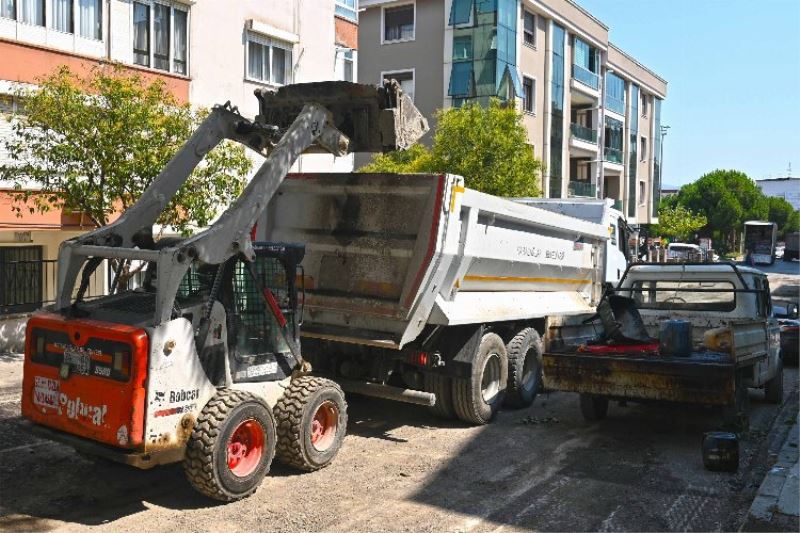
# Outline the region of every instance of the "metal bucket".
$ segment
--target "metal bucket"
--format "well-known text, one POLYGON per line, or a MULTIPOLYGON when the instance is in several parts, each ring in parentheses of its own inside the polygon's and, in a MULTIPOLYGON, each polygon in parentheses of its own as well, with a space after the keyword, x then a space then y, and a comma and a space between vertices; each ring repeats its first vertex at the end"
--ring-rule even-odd
POLYGON ((726 432, 715 431, 705 433, 703 437, 702 447, 703 463, 706 469, 714 471, 737 472, 739 464, 739 448, 737 434, 726 432))

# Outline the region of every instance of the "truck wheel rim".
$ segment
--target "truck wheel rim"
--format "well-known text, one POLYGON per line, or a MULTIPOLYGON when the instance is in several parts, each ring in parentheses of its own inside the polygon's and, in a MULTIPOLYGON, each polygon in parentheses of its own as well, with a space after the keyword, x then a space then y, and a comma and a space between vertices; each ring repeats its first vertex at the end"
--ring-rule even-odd
POLYGON ((483 401, 489 403, 496 397, 500 389, 500 377, 501 369, 499 356, 495 353, 491 353, 485 362, 481 383, 481 389, 483 401))
POLYGON ((253 419, 248 419, 239 424, 229 438, 227 445, 227 464, 230 471, 238 477, 244 477, 255 471, 261 460, 265 441, 263 428, 259 422, 253 419))
POLYGON ((538 370, 538 362, 536 358, 536 354, 530 351, 526 354, 526 356, 523 367, 523 373, 521 387, 523 390, 529 393, 533 391, 535 387, 538 370))
POLYGON ((312 420, 310 442, 316 451, 323 452, 329 449, 334 443, 338 429, 339 416, 339 412, 336 404, 331 401, 324 401, 317 409, 312 420))

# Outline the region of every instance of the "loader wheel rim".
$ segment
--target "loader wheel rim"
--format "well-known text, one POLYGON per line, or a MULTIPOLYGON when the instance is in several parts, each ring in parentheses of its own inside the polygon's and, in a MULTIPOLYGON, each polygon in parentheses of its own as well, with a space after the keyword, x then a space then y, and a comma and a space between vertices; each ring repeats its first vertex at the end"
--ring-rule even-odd
POLYGON ((499 355, 495 353, 490 353, 484 366, 481 381, 481 392, 483 400, 488 404, 496 397, 500 390, 501 361, 499 355))
POLYGON ((249 419, 241 422, 232 433, 227 444, 227 464, 231 473, 239 477, 245 477, 253 473, 257 468, 264 453, 265 441, 264 430, 259 422, 253 419, 249 419))
POLYGON ((338 430, 339 416, 339 410, 335 403, 331 401, 325 401, 319 405, 312 419, 310 440, 313 447, 319 452, 323 452, 327 450, 334 444, 338 430))

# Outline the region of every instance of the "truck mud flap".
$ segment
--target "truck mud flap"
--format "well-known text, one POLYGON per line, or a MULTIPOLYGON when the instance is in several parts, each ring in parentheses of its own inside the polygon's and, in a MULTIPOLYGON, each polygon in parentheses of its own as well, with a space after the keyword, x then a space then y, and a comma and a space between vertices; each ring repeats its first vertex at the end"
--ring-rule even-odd
POLYGON ((547 389, 592 394, 625 399, 663 401, 711 405, 728 405, 734 397, 735 379, 735 367, 732 361, 719 358, 699 360, 694 358, 664 357, 597 356, 572 353, 565 354, 545 353, 543 357, 544 384, 547 389))

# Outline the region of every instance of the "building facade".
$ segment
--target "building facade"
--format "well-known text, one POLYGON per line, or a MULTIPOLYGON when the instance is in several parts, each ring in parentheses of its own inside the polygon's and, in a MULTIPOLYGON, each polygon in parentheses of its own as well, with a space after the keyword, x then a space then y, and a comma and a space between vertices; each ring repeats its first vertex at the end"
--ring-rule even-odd
MULTIPOLYGON (((162 80, 178 101, 199 108, 230 102, 252 119, 259 110, 253 91, 259 87, 277 88, 284 84, 337 79, 355 81, 357 70, 358 0, 238 0, 234 1, 128 0, 0 0, 0 164, 9 163, 8 154, 3 151, 2 139, 11 133, 11 123, 25 108, 14 95, 19 87, 35 87, 37 80, 63 64, 84 75, 94 67, 113 62, 123 65, 125 70, 141 74, 147 80, 162 80)), ((23 260, 54 260, 61 241, 92 229, 80 215, 53 210, 43 214, 24 211, 21 218, 12 212, 13 184, 0 182, 0 262, 23 260)), ((294 170, 302 171, 351 171, 353 156, 334 159, 331 155, 315 154, 301 157, 294 170)), ((7 295, 8 290, 0 288, 0 315, 7 295)), ((28 275, 31 280, 42 279, 41 272, 28 275)), ((258 155, 253 156, 256 164, 263 161, 258 155)))
POLYGON ((661 181, 662 102, 666 98, 667 82, 609 41, 609 28, 571 0, 361 0, 359 35, 359 77, 362 82, 376 83, 386 76, 396 78, 413 95, 416 105, 429 119, 436 110, 496 98, 514 102, 523 112, 523 121, 535 155, 544 162, 543 195, 556 198, 579 197, 611 198, 632 224, 644 225, 656 223, 661 181))
POLYGON ((757 185, 766 196, 783 198, 792 205, 795 210, 800 210, 800 178, 789 176, 784 177, 755 180, 757 185))

